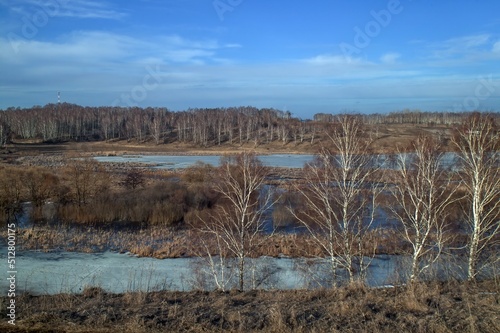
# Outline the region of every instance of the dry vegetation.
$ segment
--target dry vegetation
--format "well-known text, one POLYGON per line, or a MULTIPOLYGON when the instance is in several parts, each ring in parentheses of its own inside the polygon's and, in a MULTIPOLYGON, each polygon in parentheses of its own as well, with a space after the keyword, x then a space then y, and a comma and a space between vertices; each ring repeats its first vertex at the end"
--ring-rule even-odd
MULTIPOLYGON (((0 322, 0 330, 7 333, 22 332, 210 332, 415 332, 482 332, 487 333, 500 332, 500 301, 498 281, 485 281, 477 284, 452 282, 444 283, 417 284, 410 288, 368 289, 359 285, 327 290, 318 290, 226 292, 165 292, 110 294, 98 288, 89 288, 79 295, 63 294, 51 296, 39 296, 23 295, 17 299, 19 317, 16 328, 0 322)), ((5 317, 5 296, 2 301, 0 316, 5 317)))
MULTIPOLYGON (((31 147, 36 151, 41 149, 40 154, 30 157, 26 150, 20 158, 10 158, 11 154, 7 154, 6 163, 0 166, 0 219, 5 222, 18 216, 23 202, 28 201, 33 205, 30 218, 33 222, 32 228, 19 231, 25 249, 99 251, 107 250, 128 251, 146 256, 169 257, 200 255, 197 230, 203 227, 201 221, 213 222, 214 212, 227 209, 228 202, 220 199, 224 195, 215 189, 224 180, 215 178, 218 172, 215 168, 201 164, 180 172, 154 171, 138 167, 110 165, 104 166, 88 158, 91 152, 109 146, 106 142, 53 145, 48 147, 72 148, 72 152, 62 155, 45 153, 39 146, 31 147), (89 150, 83 154, 76 154, 74 150, 89 150)), ((290 234, 259 237, 257 244, 247 256, 271 255, 304 256, 322 256, 349 252, 355 255, 362 253, 407 253, 410 249, 409 242, 401 241, 395 232, 366 230, 362 232, 364 240, 357 240, 358 250, 351 252, 351 245, 343 249, 338 247, 343 241, 335 241, 329 249, 322 248, 323 236, 318 236, 315 247, 311 238, 303 233, 299 237, 290 234)), ((418 135, 429 134, 447 150, 450 143, 451 130, 431 126, 429 122, 416 126, 401 122, 389 125, 378 122, 362 124, 352 140, 370 140, 369 152, 380 150, 380 140, 389 140, 393 145, 409 140, 413 143, 418 142, 418 135)), ((266 169, 267 182, 282 187, 281 198, 273 198, 276 202, 272 217, 277 228, 291 229, 301 224, 307 226, 311 221, 293 213, 289 206, 301 207, 305 200, 299 200, 296 192, 302 185, 294 186, 307 181, 307 169, 293 170, 266 169), (279 176, 288 178, 289 182, 279 182, 279 176)), ((462 247, 467 242, 461 209, 469 204, 463 199, 448 210, 446 228, 454 234, 447 246, 462 247)), ((327 121, 321 124, 331 132, 315 132, 316 142, 302 143, 294 148, 309 146, 335 153, 342 149, 332 138, 332 134, 339 133, 339 140, 344 140, 338 124, 327 121)), ((375 171, 362 179, 367 183, 384 181, 398 185, 390 171, 375 171)), ((134 149, 154 149, 159 151, 170 145, 189 145, 186 141, 164 146, 130 143, 134 149)), ((390 208, 393 200, 380 196, 380 205, 390 208)), ((275 148, 276 142, 271 141, 257 149, 275 148)), ((217 254, 217 247, 213 242, 208 253, 217 254)), ((327 189, 333 198, 338 198, 336 189, 327 189)), ((119 143, 110 143, 109 147, 116 148, 119 143)), ((333 204, 332 213, 340 209, 333 204)), ((230 143, 226 143, 225 148, 235 147, 230 143)), ((331 177, 330 181, 339 181, 338 177, 331 177)), ((355 116, 337 119, 358 119, 355 116)), ((350 242, 350 235, 342 238, 350 242)), ((349 191, 356 188, 348 184, 349 191)), ((456 196, 464 195, 461 189, 456 196)), ((346 219, 338 218, 335 224, 346 219)))
MULTIPOLYGON (((141 229, 125 227, 101 228, 70 226, 50 227, 43 226, 32 229, 24 229, 18 230, 19 249, 45 251, 64 251, 93 253, 106 251, 127 252, 143 257, 153 257, 161 259, 187 257, 195 257, 207 253, 204 244, 208 246, 208 251, 213 255, 217 255, 219 250, 216 244, 207 239, 203 245, 199 240, 205 235, 193 230, 166 229, 159 227, 152 227, 141 229)), ((269 256, 274 257, 303 257, 307 258, 324 257, 327 253, 317 246, 316 241, 306 234, 281 234, 277 233, 271 236, 264 236, 260 239, 254 241, 258 244, 249 257, 269 256)), ((379 242, 383 244, 377 250, 376 254, 394 254, 401 250, 396 241, 396 236, 389 232, 382 232, 366 238, 374 242, 379 242)), ((371 253, 371 246, 367 245, 367 253, 371 253)))
MULTIPOLYGON (((18 229, 19 249, 97 252, 109 250, 163 258, 222 254, 220 240, 230 243, 238 226, 227 226, 233 221, 219 218, 220 228, 213 228, 218 213, 230 211, 231 196, 224 185, 237 188, 246 178, 232 173, 233 165, 227 167, 226 183, 221 183, 220 170, 201 164, 180 172, 153 171, 137 166, 101 165, 86 157, 98 154, 120 154, 124 152, 215 154, 250 150, 255 153, 331 151, 330 159, 339 150, 330 139, 336 125, 319 118, 311 122, 300 122, 272 112, 261 114, 255 123, 251 117, 253 110, 240 110, 220 133, 199 135, 190 131, 186 118, 202 130, 205 122, 189 120, 190 114, 182 113, 162 130, 141 126, 138 121, 144 112, 163 118, 162 110, 136 110, 122 115, 131 121, 128 126, 103 131, 92 127, 79 134, 67 127, 70 141, 103 136, 107 142, 73 142, 57 144, 28 144, 55 133, 16 133, 5 140, 7 148, 0 157, 0 219, 3 224, 19 217, 23 202, 31 201, 30 227, 18 229), (253 126, 255 131, 242 131, 253 126), (207 238, 207 230, 215 232, 207 238)), ((499 281, 423 283, 416 279, 410 287, 368 289, 354 280, 347 286, 328 290, 196 292, 181 293, 169 292, 109 294, 99 288, 89 288, 81 294, 45 296, 22 295, 18 297, 18 326, 14 328, 0 322, 1 332, 147 332, 174 331, 197 332, 216 331, 315 332, 500 332, 499 281)), ((306 169, 293 171, 266 168, 262 183, 248 191, 248 206, 258 206, 257 194, 262 184, 279 185, 283 195, 269 199, 276 205, 272 215, 276 227, 284 228, 305 227, 302 233, 263 233, 263 221, 251 208, 241 219, 247 236, 241 238, 241 252, 233 250, 232 257, 286 256, 295 257, 357 257, 361 255, 413 253, 416 248, 412 242, 419 230, 404 229, 407 238, 401 237, 400 230, 338 226, 346 217, 330 219, 332 238, 315 232, 324 208, 311 215, 301 204, 315 204, 323 198, 338 199, 339 189, 329 184, 342 181, 332 176, 325 182, 328 196, 320 194, 315 200, 307 200, 308 192, 303 190, 301 200, 295 191, 307 184, 306 169), (288 178, 290 183, 281 183, 276 175, 288 178), (292 206, 303 210, 299 213, 290 210, 292 206), (351 232, 340 238, 340 230, 351 232), (352 237, 362 231, 362 237, 352 237)), ((468 255, 465 250, 475 227, 480 241, 473 265, 485 255, 498 261, 499 228, 494 225, 499 215, 500 192, 495 186, 484 207, 490 210, 486 218, 467 216, 467 208, 474 193, 461 183, 445 213, 431 207, 429 214, 437 214, 448 235, 445 242, 438 241, 437 224, 430 225, 425 245, 430 253, 446 248, 455 254, 468 255)), ((403 151, 420 137, 429 136, 445 151, 452 151, 454 140, 450 124, 463 120, 462 116, 441 117, 439 122, 418 120, 419 114, 409 113, 389 125, 383 122, 391 118, 369 118, 357 137, 372 140, 368 152, 395 152, 397 146, 403 151), (418 117, 407 123, 403 117, 418 117)), ((406 179, 397 179, 394 171, 378 172, 361 177, 364 183, 385 182, 400 188, 406 179)), ((380 195, 378 205, 390 207, 396 204, 390 195, 380 195)), ((25 117, 28 113, 12 110, 7 115, 12 120, 25 117)), ((498 165, 493 163, 490 179, 498 183, 498 165)), ((455 173, 448 181, 467 181, 467 177, 455 173)), ((211 110, 198 110, 194 119, 202 119, 211 110)), ((220 117, 206 128, 213 130, 225 119, 220 117)), ((400 212, 409 199, 404 198, 392 213, 400 212)), ((352 221, 363 221, 367 212, 358 212, 352 221)), ((361 205, 346 199, 346 210, 361 205)), ((0 315, 5 316, 5 296, 0 303, 0 315)), ((415 195, 415 202, 422 202, 424 191, 415 195)), ((47 110, 33 110, 41 119, 47 110)), ((90 125, 94 113, 86 110, 90 125)), ((339 210, 338 204, 330 207, 333 214, 339 210)), ((471 280, 476 277, 476 267, 472 268, 471 280)), ((317 175, 325 175, 328 171, 321 168, 317 175)), ((343 180, 347 185, 353 178, 349 176, 343 180)), ((374 204, 363 198, 363 205, 374 204)), ((401 225, 409 220, 403 215, 401 225)), ((476 133, 467 129, 463 133, 476 133)), ((360 188, 347 186, 347 190, 360 188)))

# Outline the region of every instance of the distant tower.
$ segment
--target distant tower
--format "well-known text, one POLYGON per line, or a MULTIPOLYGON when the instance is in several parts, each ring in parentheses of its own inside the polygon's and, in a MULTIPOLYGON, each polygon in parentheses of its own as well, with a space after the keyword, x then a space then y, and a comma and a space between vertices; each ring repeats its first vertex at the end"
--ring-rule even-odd
POLYGON ((58 92, 57 95, 58 100, 58 104, 60 104, 61 100, 60 99, 60 92, 58 92))

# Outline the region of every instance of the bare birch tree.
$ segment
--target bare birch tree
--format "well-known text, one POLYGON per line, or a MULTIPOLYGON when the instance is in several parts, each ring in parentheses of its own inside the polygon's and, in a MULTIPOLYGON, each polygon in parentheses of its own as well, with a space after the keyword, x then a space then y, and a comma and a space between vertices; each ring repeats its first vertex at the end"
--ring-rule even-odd
MULTIPOLYGON (((343 116, 338 119, 339 125, 328 134, 335 150, 331 151, 325 149, 317 156, 315 161, 305 167, 305 186, 297 185, 296 189, 300 194, 304 204, 303 208, 295 209, 291 207, 292 213, 307 229, 316 243, 328 255, 332 276, 332 283, 336 283, 337 269, 346 269, 350 282, 354 282, 356 277, 362 278, 369 264, 365 259, 367 239, 374 226, 378 197, 382 189, 376 186, 371 177, 378 171, 374 164, 372 156, 369 152, 370 140, 362 137, 362 123, 359 118, 350 116, 343 116)), ((374 254, 376 244, 372 244, 372 249, 374 254)))
POLYGON ((211 227, 210 219, 198 215, 198 219, 202 222, 202 228, 198 229, 200 232, 199 237, 200 247, 195 247, 195 253, 201 260, 194 265, 197 273, 197 282, 199 287, 207 288, 207 278, 212 281, 216 289, 221 291, 225 291, 231 286, 231 282, 236 270, 232 265, 232 258, 229 250, 223 239, 222 235, 215 228, 211 227))
POLYGON ((470 233, 468 244, 468 263, 467 274, 469 280, 475 279, 479 271, 480 258, 487 250, 500 243, 500 134, 494 120, 485 115, 475 114, 464 121, 462 127, 457 130, 453 140, 458 150, 458 155, 460 171, 468 198, 468 206, 465 210, 466 218, 470 233))
POLYGON ((162 135, 165 129, 166 117, 166 111, 162 109, 155 109, 150 112, 149 117, 147 124, 151 135, 156 145, 159 145, 161 142, 162 135))
POLYGON ((457 182, 453 183, 449 174, 443 164, 443 154, 438 143, 429 137, 419 137, 412 144, 411 148, 413 152, 408 154, 399 152, 396 157, 396 165, 394 185, 391 189, 392 196, 395 204, 389 207, 399 221, 401 226, 403 239, 409 243, 411 249, 410 282, 416 281, 424 270, 428 269, 432 263, 437 261, 442 252, 446 234, 445 229, 445 221, 448 214, 447 209, 454 200, 454 196, 458 186, 457 182))
POLYGON ((1 117, 0 118, 0 148, 2 148, 7 144, 9 135, 9 130, 7 124, 3 121, 1 117))
MULTIPOLYGON (((251 153, 243 153, 235 156, 223 157, 218 176, 215 180, 215 189, 220 195, 220 203, 215 209, 216 213, 212 214, 209 219, 202 219, 203 226, 201 230, 214 237, 221 256, 226 254, 235 258, 237 264, 238 286, 241 291, 245 289, 245 277, 247 273, 247 260, 265 238, 263 234, 265 225, 265 212, 272 203, 271 192, 263 189, 267 170, 258 159, 256 155, 251 153)), ((219 275, 216 283, 220 286, 226 285, 219 279, 223 277, 219 275)), ((217 267, 216 263, 210 256, 211 267, 217 267)), ((225 261, 218 261, 224 264, 225 261)))

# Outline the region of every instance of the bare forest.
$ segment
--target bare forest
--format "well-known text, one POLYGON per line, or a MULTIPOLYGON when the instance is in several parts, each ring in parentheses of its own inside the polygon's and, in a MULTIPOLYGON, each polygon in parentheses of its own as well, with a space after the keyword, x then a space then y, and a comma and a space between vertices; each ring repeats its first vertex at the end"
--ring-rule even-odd
MULTIPOLYGON (((32 107, 28 109, 10 108, 0 111, 0 146, 18 140, 36 140, 40 142, 103 141, 124 140, 142 143, 151 142, 157 145, 174 142, 187 143, 201 147, 217 146, 225 143, 242 145, 248 143, 258 146, 274 142, 284 144, 292 143, 297 144, 307 142, 314 143, 330 124, 336 122, 336 116, 329 114, 317 114, 311 119, 300 119, 293 117, 290 112, 273 109, 260 109, 253 107, 243 107, 204 109, 191 109, 183 111, 171 111, 164 108, 85 107, 66 103, 32 107)), ((367 125, 401 125, 408 124, 421 126, 442 127, 458 126, 470 113, 458 113, 422 112, 418 110, 405 110, 386 114, 356 115, 367 125)))

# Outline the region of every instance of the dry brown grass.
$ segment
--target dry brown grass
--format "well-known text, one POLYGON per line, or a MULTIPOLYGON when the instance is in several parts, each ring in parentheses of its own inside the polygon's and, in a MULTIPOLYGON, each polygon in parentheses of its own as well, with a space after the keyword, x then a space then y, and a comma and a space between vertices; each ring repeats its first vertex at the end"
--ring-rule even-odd
MULTIPOLYGON (((111 225, 98 227, 73 225, 58 225, 57 227, 51 226, 39 226, 32 228, 18 230, 18 238, 23 249, 48 251, 53 250, 60 250, 74 252, 100 252, 109 250, 120 252, 129 252, 144 257, 166 258, 195 257, 206 254, 206 249, 199 240, 207 235, 194 230, 186 229, 166 228, 162 226, 145 227, 140 229, 135 227, 111 225)), ((275 234, 271 236, 261 235, 262 239, 251 257, 267 256, 272 257, 324 257, 325 253, 308 234, 275 234)), ((389 239, 382 234, 379 239, 374 241, 385 245, 377 251, 382 254, 395 253, 397 239, 393 238, 389 239)), ((214 255, 218 254, 217 244, 206 239, 205 244, 209 246, 210 253, 214 255)), ((366 254, 371 255, 370 248, 366 254)), ((0 236, 6 233, 0 231, 0 236)))
POLYGON ((65 251, 92 252, 100 252, 108 250, 120 252, 131 252, 143 256, 154 256, 156 249, 151 246, 151 244, 171 244, 171 240, 179 238, 184 239, 184 234, 173 230, 156 227, 149 228, 141 230, 133 229, 116 230, 112 229, 88 227, 71 226, 59 226, 58 228, 50 227, 36 227, 32 229, 18 229, 18 238, 23 249, 38 250, 47 251, 56 249, 65 251))
MULTIPOLYGON (((80 295, 29 296, 24 294, 17 299, 19 318, 15 330, 4 323, 0 323, 0 331, 5 332, 167 332, 392 332, 500 332, 500 298, 498 285, 491 280, 475 284, 451 282, 422 284, 415 285, 411 288, 369 289, 358 284, 331 290, 317 290, 225 292, 132 292, 124 294, 109 294, 98 288, 88 288, 80 295)), ((5 297, 0 300, 4 305, 5 297)))

